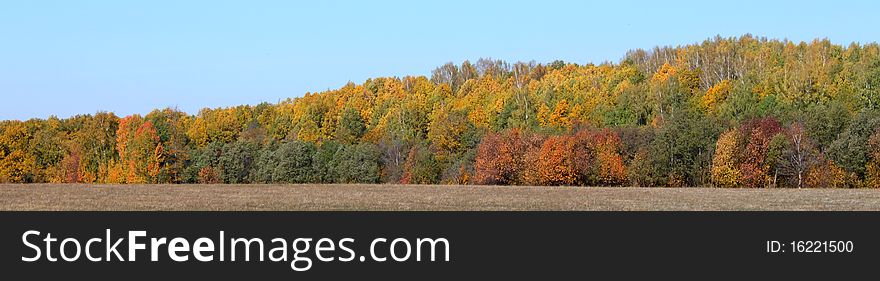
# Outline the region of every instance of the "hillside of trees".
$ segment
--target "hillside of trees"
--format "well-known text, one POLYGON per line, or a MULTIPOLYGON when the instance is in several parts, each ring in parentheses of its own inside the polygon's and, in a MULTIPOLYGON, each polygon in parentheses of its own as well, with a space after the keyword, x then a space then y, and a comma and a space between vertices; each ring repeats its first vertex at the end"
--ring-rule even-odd
POLYGON ((200 110, 195 116, 173 109, 158 109, 147 114, 120 117, 107 112, 72 117, 0 122, 0 182, 25 183, 366 183, 542 185, 772 187, 880 187, 880 47, 877 43, 836 45, 827 40, 795 42, 746 36, 734 38, 713 38, 698 44, 630 51, 620 62, 582 65, 557 61, 545 64, 530 62, 511 63, 487 59, 440 66, 430 76, 377 78, 272 104, 200 110))

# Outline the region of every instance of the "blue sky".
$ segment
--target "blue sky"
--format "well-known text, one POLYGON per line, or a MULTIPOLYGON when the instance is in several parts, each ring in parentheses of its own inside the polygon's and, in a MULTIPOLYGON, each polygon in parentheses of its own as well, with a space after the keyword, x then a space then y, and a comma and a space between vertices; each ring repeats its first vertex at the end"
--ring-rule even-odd
POLYGON ((342 86, 349 81, 359 83, 370 77, 424 75, 443 63, 490 57, 507 60, 547 62, 557 59, 579 63, 617 61, 630 49, 694 43, 716 35, 735 36, 747 33, 774 38, 786 38, 799 41, 826 37, 838 44, 875 42, 880 38, 880 5, 873 1, 651 1, 423 1, 302 1, 137 1, 71 1, 0 1, 0 119, 46 118, 51 115, 62 117, 109 110, 121 115, 149 112, 152 108, 175 107, 193 114, 201 108, 270 102, 342 86))

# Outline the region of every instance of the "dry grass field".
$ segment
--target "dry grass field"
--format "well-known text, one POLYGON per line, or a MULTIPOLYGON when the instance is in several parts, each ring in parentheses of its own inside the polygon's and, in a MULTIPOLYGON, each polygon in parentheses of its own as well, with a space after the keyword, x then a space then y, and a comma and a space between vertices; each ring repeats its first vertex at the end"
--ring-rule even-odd
POLYGON ((72 185, 34 184, 30 185, 0 185, 0 210, 197 210, 220 211, 261 210, 305 210, 314 211, 337 210, 462 210, 466 211, 489 210, 762 210, 880 210, 880 190, 848 189, 759 189, 568 187, 447 186, 359 185, 72 185))

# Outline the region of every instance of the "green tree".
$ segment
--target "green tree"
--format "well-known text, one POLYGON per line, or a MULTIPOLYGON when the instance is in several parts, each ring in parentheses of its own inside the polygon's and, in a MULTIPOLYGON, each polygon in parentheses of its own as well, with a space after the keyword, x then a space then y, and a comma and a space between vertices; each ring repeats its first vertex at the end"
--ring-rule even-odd
POLYGON ((357 143, 364 134, 366 127, 364 122, 359 112, 353 108, 346 108, 340 117, 336 133, 336 140, 348 144, 357 143))
MULTIPOLYGON (((827 151, 828 157, 837 165, 847 172, 849 179, 864 179, 866 166, 869 159, 869 152, 868 141, 872 134, 880 128, 880 115, 872 111, 863 111, 854 118, 849 124, 830 145, 827 151)), ((850 181, 849 186, 857 186, 860 184, 851 182, 850 181)))
POLYGON ((333 169, 335 177, 335 182, 340 183, 377 183, 380 178, 379 158, 380 153, 376 145, 368 143, 362 143, 354 145, 347 145, 338 150, 334 156, 334 165, 333 169))
POLYGON ((671 111, 668 118, 659 129, 649 149, 648 156, 653 167, 650 171, 654 173, 650 175, 654 184, 658 185, 679 186, 698 186, 707 184, 709 180, 709 170, 712 154, 710 150, 718 133, 714 124, 709 120, 703 117, 694 109, 686 107, 671 111))
POLYGON ((259 148, 256 144, 243 141, 237 141, 223 145, 221 154, 217 160, 217 168, 219 172, 220 179, 225 183, 236 184, 249 183, 251 173, 255 168, 257 155, 259 148))
POLYGON ((325 141, 318 146, 317 150, 312 159, 312 167, 318 178, 317 182, 322 183, 334 183, 336 180, 336 173, 338 162, 336 156, 344 147, 343 145, 335 141, 325 141))
POLYGON ((412 147, 409 152, 405 164, 405 170, 401 182, 408 184, 433 184, 438 182, 440 178, 441 168, 431 152, 426 145, 420 144, 412 147))
POLYGON ((263 169, 272 169, 272 181, 280 183, 300 183, 319 182, 320 178, 314 170, 313 159, 317 151, 316 146, 312 143, 300 141, 282 142, 273 154, 270 162, 264 164, 263 169))
POLYGON ((200 178, 200 174, 206 174, 202 171, 210 171, 209 175, 216 175, 218 181, 220 176, 216 174, 219 167, 219 159, 222 154, 224 144, 219 142, 214 142, 203 147, 197 148, 193 148, 187 153, 191 156, 186 167, 184 177, 184 181, 188 183, 194 183, 205 182, 205 179, 200 178))

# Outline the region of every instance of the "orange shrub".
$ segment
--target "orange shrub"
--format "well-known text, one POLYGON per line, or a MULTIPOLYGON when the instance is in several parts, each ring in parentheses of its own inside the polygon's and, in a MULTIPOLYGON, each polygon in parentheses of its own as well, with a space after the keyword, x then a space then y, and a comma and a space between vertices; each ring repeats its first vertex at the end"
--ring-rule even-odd
POLYGON ((536 166, 540 178, 539 183, 543 185, 571 185, 575 183, 577 179, 577 173, 574 163, 575 154, 574 147, 574 138, 567 136, 555 136, 547 139, 541 147, 539 159, 536 166))

